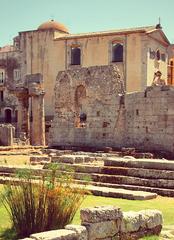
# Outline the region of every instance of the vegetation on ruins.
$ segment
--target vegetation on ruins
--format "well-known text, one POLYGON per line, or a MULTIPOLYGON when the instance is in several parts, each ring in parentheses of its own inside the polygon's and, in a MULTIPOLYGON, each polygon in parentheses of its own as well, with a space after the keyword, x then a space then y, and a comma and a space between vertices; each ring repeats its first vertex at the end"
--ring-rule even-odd
POLYGON ((17 177, 20 181, 16 185, 16 180, 11 180, 8 185, 4 186, 4 190, 2 194, 2 202, 4 206, 9 214, 12 222, 12 225, 18 237, 24 237, 28 236, 32 233, 40 232, 55 229, 63 228, 67 224, 71 222, 76 212, 83 200, 85 195, 84 189, 78 189, 73 186, 73 174, 58 171, 58 166, 55 164, 51 164, 49 174, 48 173, 41 176, 41 179, 34 179, 33 175, 31 170, 22 170, 17 172, 17 177))

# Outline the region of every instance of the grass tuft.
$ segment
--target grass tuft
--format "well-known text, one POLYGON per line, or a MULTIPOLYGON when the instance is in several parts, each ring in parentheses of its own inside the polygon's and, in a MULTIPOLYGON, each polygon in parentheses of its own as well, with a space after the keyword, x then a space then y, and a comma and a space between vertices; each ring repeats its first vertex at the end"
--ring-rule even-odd
MULTIPOLYGON (((2 194, 2 202, 7 211, 9 215, 14 229, 17 236, 21 238, 26 237, 33 233, 63 228, 67 224, 71 222, 76 212, 83 200, 86 192, 82 189, 76 189, 73 187, 71 187, 73 182, 73 175, 59 172, 56 165, 50 165, 50 173, 42 176, 41 180, 37 181, 34 179, 32 171, 28 170, 23 171, 18 171, 17 178, 20 179, 20 183, 18 185, 13 179, 9 184, 4 186, 4 190, 2 194)), ((9 234, 5 233, 6 237, 9 234)))

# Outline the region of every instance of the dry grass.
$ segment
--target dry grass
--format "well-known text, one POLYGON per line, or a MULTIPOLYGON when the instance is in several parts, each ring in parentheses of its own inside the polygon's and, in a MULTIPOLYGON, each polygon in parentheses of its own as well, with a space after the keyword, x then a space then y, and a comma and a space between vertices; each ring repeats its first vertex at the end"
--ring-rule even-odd
POLYGON ((85 191, 82 189, 75 189, 71 187, 73 179, 70 174, 61 173, 57 177, 57 165, 51 165, 51 173, 48 175, 43 175, 41 180, 37 183, 34 181, 32 171, 28 170, 20 170, 17 176, 21 179, 20 184, 16 185, 15 181, 11 180, 9 184, 5 186, 5 190, 2 196, 2 202, 11 219, 13 228, 15 229, 17 236, 21 238, 26 237, 33 233, 45 231, 62 228, 67 224, 71 222, 84 197, 85 191), (55 178, 58 177, 58 180, 55 178))
POLYGON ((9 155, 10 156, 6 155, 1 155, 0 158, 0 165, 15 165, 13 166, 20 165, 28 165, 29 163, 30 156, 22 155, 13 155, 15 156, 9 155))

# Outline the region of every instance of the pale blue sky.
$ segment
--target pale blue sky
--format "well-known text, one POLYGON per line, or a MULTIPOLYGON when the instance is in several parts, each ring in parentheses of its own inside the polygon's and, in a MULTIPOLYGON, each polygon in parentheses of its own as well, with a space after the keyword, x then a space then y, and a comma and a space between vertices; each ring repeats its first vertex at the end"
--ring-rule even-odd
POLYGON ((170 41, 174 43, 174 0, 0 0, 0 46, 12 43, 12 38, 17 35, 19 31, 24 31, 36 29, 40 24, 52 18, 64 24, 69 29, 71 33, 90 32, 95 31, 108 30, 131 27, 154 25, 158 23, 158 19, 160 15, 163 29, 170 41))

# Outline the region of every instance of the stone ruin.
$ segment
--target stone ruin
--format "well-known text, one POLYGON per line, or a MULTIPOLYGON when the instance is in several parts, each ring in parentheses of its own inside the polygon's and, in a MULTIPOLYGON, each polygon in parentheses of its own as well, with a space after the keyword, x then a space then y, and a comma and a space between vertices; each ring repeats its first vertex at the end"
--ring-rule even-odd
POLYGON ((72 70, 63 71, 58 74, 55 87, 55 113, 50 132, 50 137, 49 146, 54 147, 85 147, 111 147, 115 148, 128 147, 133 147, 147 151, 164 151, 174 154, 174 145, 173 141, 174 131, 173 125, 174 117, 174 87, 170 86, 154 86, 148 87, 144 92, 124 93, 124 85, 123 80, 116 66, 109 66, 91 67, 72 70))
POLYGON ((46 232, 32 234, 29 238, 25 238, 25 240, 31 240, 33 239, 38 240, 42 239, 43 240, 136 240, 142 237, 152 235, 159 235, 161 231, 163 221, 161 212, 154 210, 147 210, 136 212, 122 212, 120 208, 109 206, 105 206, 103 207, 97 207, 91 208, 81 209, 81 225, 69 225, 65 226, 65 229, 55 230, 50 231, 46 232))
MULTIPOLYGON (((11 117, 11 110, 9 110, 9 115, 8 124, 4 123, 0 125, 0 145, 4 146, 25 145, 45 145, 45 125, 44 102, 44 96, 45 92, 43 90, 43 78, 41 74, 30 74, 26 76, 24 83, 19 83, 21 84, 16 83, 8 88, 9 91, 9 95, 13 93, 11 100, 5 101, 1 104, 1 108, 9 108, 13 102, 14 97, 15 101, 16 110, 12 111, 18 113, 14 122, 13 115, 11 117)), ((0 119, 3 123, 5 119, 0 119)))

